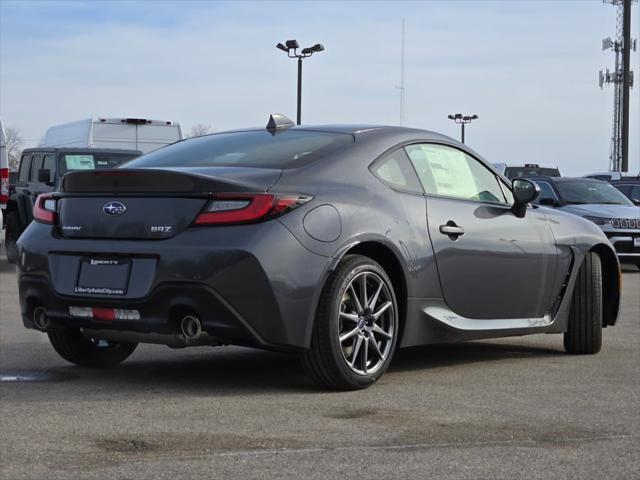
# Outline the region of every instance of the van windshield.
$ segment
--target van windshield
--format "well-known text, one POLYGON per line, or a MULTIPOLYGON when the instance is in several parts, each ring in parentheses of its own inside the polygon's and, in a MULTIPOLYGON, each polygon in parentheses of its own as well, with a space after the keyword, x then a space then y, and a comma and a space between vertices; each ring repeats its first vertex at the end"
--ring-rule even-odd
POLYGON ((173 144, 145 155, 127 164, 125 168, 156 167, 181 167, 238 166, 270 168, 291 168, 303 165, 326 155, 337 151, 353 143, 353 137, 348 134, 318 131, 288 130, 272 133, 266 130, 222 133, 193 138, 173 144))
POLYGON ((59 155, 59 165, 60 177, 69 171, 89 170, 112 169, 117 167, 127 161, 134 159, 139 155, 135 153, 99 152, 61 152, 59 155))

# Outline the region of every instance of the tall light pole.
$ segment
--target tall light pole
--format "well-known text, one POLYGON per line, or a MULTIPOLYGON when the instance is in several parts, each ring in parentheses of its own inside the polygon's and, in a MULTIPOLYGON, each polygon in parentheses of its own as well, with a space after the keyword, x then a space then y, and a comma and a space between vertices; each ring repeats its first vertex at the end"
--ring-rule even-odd
POLYGON ((465 125, 478 118, 478 116, 474 114, 475 115, 465 115, 458 113, 456 114, 448 115, 448 118, 452 120, 457 124, 461 124, 461 142, 465 144, 465 125))
POLYGON ((278 43, 275 47, 287 53, 288 58, 296 58, 298 66, 297 79, 297 125, 301 125, 301 114, 302 92, 302 59, 312 56, 313 53, 324 51, 324 46, 320 44, 316 44, 310 47, 303 48, 298 54, 297 50, 300 48, 297 40, 287 40, 284 45, 282 43, 278 43))

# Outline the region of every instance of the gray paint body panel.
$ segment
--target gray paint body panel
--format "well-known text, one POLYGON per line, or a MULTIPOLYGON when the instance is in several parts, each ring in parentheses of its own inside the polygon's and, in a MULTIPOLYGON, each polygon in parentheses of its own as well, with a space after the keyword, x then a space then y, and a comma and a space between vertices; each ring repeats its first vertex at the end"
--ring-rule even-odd
POLYGON ((246 336, 229 337, 232 342, 280 350, 308 348, 319 296, 331 270, 351 247, 370 241, 386 248, 398 260, 406 286, 406 314, 400 346, 530 333, 565 331, 573 282, 585 253, 595 246, 613 250, 600 228, 578 217, 545 208, 531 208, 523 219, 515 217, 507 207, 394 191, 384 185, 367 169, 378 157, 404 145, 417 142, 436 142, 457 147, 486 162, 460 143, 436 133, 395 127, 355 127, 331 126, 314 128, 353 134, 356 140, 349 148, 296 169, 174 168, 181 173, 213 178, 242 191, 258 190, 286 194, 296 193, 313 196, 311 201, 276 219, 248 225, 186 228, 173 237, 157 240, 64 239, 54 226, 33 223, 18 241, 21 306, 25 326, 32 327, 29 315, 35 301, 59 308, 60 322, 69 322, 61 308, 91 299, 69 294, 69 279, 59 269, 73 269, 80 256, 105 253, 138 259, 153 258, 158 264, 137 280, 126 298, 95 297, 95 303, 102 306, 149 308, 150 320, 139 328, 152 332, 167 326, 167 310, 183 301, 202 309, 206 325, 215 330, 228 317, 246 330, 246 336), (455 242, 438 232, 438 226, 452 219, 465 227, 465 235, 455 242), (557 300, 572 261, 573 267, 565 295, 557 300), (152 300, 163 308, 153 309, 152 300))

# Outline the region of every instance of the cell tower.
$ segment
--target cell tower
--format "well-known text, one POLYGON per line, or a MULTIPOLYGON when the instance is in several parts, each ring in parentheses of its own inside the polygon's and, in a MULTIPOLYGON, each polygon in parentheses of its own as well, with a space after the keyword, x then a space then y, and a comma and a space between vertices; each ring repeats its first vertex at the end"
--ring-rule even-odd
POLYGON ((636 40, 631 41, 630 34, 631 4, 638 0, 603 0, 603 3, 611 4, 617 8, 616 35, 615 41, 608 37, 602 41, 602 51, 610 49, 615 53, 615 62, 614 71, 610 72, 608 68, 604 71, 599 71, 599 85, 602 90, 604 84, 613 84, 614 92, 614 105, 610 157, 610 163, 609 167, 611 171, 628 171, 629 104, 629 90, 633 85, 633 73, 630 69, 630 50, 636 51, 636 40))

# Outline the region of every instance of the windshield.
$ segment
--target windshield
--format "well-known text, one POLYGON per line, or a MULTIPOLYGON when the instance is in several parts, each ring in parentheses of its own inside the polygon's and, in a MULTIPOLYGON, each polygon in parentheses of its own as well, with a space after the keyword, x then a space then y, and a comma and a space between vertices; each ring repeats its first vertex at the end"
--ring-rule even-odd
POLYGON ((239 166, 273 168, 291 168, 305 164, 353 143, 353 137, 349 134, 296 130, 288 130, 272 133, 266 130, 224 133, 194 138, 173 144, 145 155, 127 164, 125 168, 154 167, 176 167, 239 166))
POLYGON ((571 181, 556 182, 556 184, 562 198, 568 204, 605 204, 628 205, 635 205, 627 197, 614 187, 608 183, 599 181, 579 180, 573 180, 571 181))
POLYGON ((106 169, 112 169, 117 167, 123 163, 133 159, 139 156, 139 154, 131 153, 86 152, 61 152, 59 156, 59 166, 60 176, 71 171, 87 170, 106 169))
POLYGON ((507 178, 511 180, 518 177, 541 176, 560 177, 560 171, 556 168, 532 167, 507 167, 504 174, 507 178))

